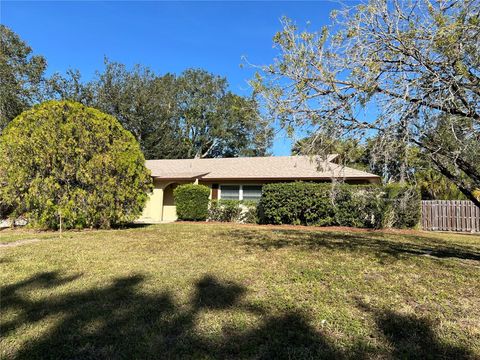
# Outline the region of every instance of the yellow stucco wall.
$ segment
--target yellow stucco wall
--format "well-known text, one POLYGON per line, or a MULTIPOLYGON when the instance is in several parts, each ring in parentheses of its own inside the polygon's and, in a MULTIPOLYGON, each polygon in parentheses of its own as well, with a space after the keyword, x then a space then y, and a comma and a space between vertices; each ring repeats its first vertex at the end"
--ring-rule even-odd
POLYGON ((176 185, 187 183, 187 181, 174 182, 168 181, 163 181, 156 179, 154 181, 154 189, 148 200, 144 210, 138 222, 143 223, 157 223, 165 221, 173 221, 177 220, 176 209, 173 196, 173 190, 176 185))
POLYGON ((154 179, 154 187, 153 191, 148 200, 144 209, 141 217, 138 222, 152 223, 161 222, 163 214, 163 192, 164 184, 160 181, 154 179))

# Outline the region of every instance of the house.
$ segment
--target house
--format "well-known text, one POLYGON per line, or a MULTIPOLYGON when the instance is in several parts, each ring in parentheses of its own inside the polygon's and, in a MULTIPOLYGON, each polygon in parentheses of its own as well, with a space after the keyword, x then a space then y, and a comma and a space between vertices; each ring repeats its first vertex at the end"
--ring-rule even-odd
POLYGON ((262 185, 273 182, 304 181, 331 182, 333 178, 353 184, 368 184, 380 182, 380 177, 366 172, 343 166, 337 163, 338 155, 332 153, 325 161, 318 157, 298 156, 266 157, 217 158, 207 159, 188 159, 146 160, 146 166, 151 172, 154 184, 154 189, 141 217, 140 222, 151 223, 176 220, 176 210, 173 193, 174 188, 180 184, 191 183, 197 183, 205 185, 211 188, 210 199, 256 200, 260 198, 262 185))

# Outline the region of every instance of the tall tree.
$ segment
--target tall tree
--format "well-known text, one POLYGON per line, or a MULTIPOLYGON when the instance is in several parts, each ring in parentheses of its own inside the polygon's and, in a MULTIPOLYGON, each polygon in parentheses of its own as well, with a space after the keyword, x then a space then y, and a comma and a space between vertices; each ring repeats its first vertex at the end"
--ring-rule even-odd
POLYGON ((182 73, 178 80, 180 91, 179 101, 180 109, 180 117, 183 127, 183 137, 186 142, 185 157, 226 157, 256 155, 265 155, 266 151, 270 144, 272 136, 272 131, 267 122, 261 119, 256 101, 239 96, 227 91, 227 83, 226 79, 211 74, 203 70, 195 69, 190 69, 182 73))
POLYGON ((93 104, 93 90, 91 84, 82 82, 80 70, 68 69, 64 77, 59 73, 55 73, 50 77, 46 79, 45 93, 45 97, 49 99, 55 98, 83 103, 83 104, 88 105, 93 104))
POLYGON ((0 24, 0 132, 1 133, 4 127, 14 118, 38 100, 41 96, 43 77, 46 66, 46 59, 42 56, 36 55, 32 55, 32 49, 16 34, 6 26, 0 24))
POLYGON ((82 83, 79 71, 69 71, 65 77, 57 74, 50 79, 50 95, 58 98, 78 101, 101 110, 116 117, 138 140, 147 159, 160 158, 225 157, 238 156, 256 156, 265 155, 271 144, 273 132, 268 122, 260 116, 257 102, 253 99, 239 96, 229 91, 226 79, 198 69, 190 69, 177 76, 171 74, 159 75, 148 68, 138 65, 129 70, 122 64, 106 60, 104 72, 98 72, 95 79, 87 83, 82 83))
POLYGON ((435 166, 441 173, 455 184, 461 192, 465 194, 471 193, 474 198, 479 199, 475 192, 476 189, 480 189, 480 132, 472 119, 458 117, 447 115, 441 115, 434 119, 429 129, 422 138, 422 145, 423 154, 427 156, 435 166))
POLYGON ((178 114, 176 81, 174 76, 169 74, 158 76, 149 68, 137 65, 130 71, 124 65, 106 60, 104 73, 98 73, 97 79, 89 84, 93 96, 92 105, 101 110, 116 117, 127 130, 131 131, 139 142, 146 158, 165 157, 176 157, 181 154, 179 147, 177 114, 178 114))
MULTIPOLYGON (((455 1, 371 0, 365 3, 333 13, 335 24, 318 32, 300 31, 288 18, 283 21, 284 27, 273 39, 281 54, 272 65, 264 67, 253 82, 256 91, 262 94, 271 113, 287 126, 314 125, 320 133, 361 138, 375 134, 391 141, 417 144, 426 155, 430 156, 438 170, 456 184, 465 196, 480 206, 473 193, 475 188, 480 186, 478 160, 464 155, 475 153, 476 148, 458 152, 455 157, 444 155, 441 163, 436 157, 439 151, 446 154, 451 145, 448 136, 431 136, 432 130, 438 127, 438 119, 446 116, 470 129, 472 139, 477 139, 480 131, 480 2, 473 0, 455 1), (373 121, 362 115, 366 112, 376 115, 373 121)), ((400 157, 406 155, 402 150, 400 157)))

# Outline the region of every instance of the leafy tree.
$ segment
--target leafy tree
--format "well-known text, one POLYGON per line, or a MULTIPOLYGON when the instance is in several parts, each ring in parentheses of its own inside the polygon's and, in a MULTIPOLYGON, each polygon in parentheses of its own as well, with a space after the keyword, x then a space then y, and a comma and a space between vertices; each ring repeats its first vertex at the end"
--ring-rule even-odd
POLYGON ((140 215, 151 188, 151 180, 149 172, 145 167, 145 161, 138 145, 132 134, 125 130, 115 118, 92 108, 70 101, 48 101, 24 112, 9 124, 0 138, 0 156, 3 160, 0 164, 0 198, 5 208, 9 208, 11 217, 24 216, 33 224, 40 227, 57 229, 62 221, 65 228, 99 227, 104 228, 132 221, 140 215))
POLYGON ((177 76, 170 74, 158 75, 148 68, 137 65, 130 71, 125 65, 105 60, 105 70, 89 83, 82 83, 79 72, 70 71, 65 78, 58 74, 51 78, 49 89, 51 94, 59 98, 74 100, 99 109, 116 117, 127 130, 131 131, 138 141, 147 159, 159 158, 227 157, 236 156, 252 156, 265 155, 273 136, 269 123, 260 117, 258 106, 255 100, 236 95, 227 90, 228 85, 225 79, 202 70, 190 69, 177 76))
POLYGON ((434 165, 443 175, 454 183, 463 194, 470 199, 479 199, 475 194, 476 189, 480 189, 480 164, 479 160, 480 150, 480 132, 472 119, 468 119, 444 115, 435 118, 429 130, 425 134, 422 139, 423 145, 423 152, 434 165))
MULTIPOLYGON (((288 18, 284 20, 284 28, 273 39, 281 53, 272 65, 264 67, 253 82, 256 91, 262 94, 269 111, 288 128, 306 125, 315 127, 321 133, 339 138, 345 136, 360 138, 375 135, 385 139, 384 144, 403 141, 403 150, 397 152, 400 159, 405 158, 408 144, 416 144, 425 155, 430 157, 439 171, 457 185, 465 196, 480 206, 472 191, 480 186, 478 160, 465 154, 478 154, 475 147, 459 152, 455 158, 446 154, 452 146, 449 136, 432 136, 432 129, 437 129, 441 118, 454 118, 459 128, 470 129, 470 139, 477 139, 480 130, 480 3, 475 0, 455 1, 371 0, 364 4, 345 8, 332 14, 336 23, 317 32, 300 31, 288 18), (370 121, 364 112, 375 114, 375 119, 370 121), (441 160, 435 157, 441 148, 441 160)), ((474 145, 474 141, 468 141, 466 145, 474 145)))
POLYGON ((186 147, 184 157, 190 158, 195 157, 229 157, 247 155, 264 155, 271 142, 272 132, 267 123, 260 117, 256 101, 239 96, 227 91, 227 83, 226 79, 211 74, 203 70, 188 69, 178 79, 180 91, 180 116, 186 147))
POLYGON ((0 130, 0 134, 5 126, 15 117, 34 103, 41 95, 41 87, 44 73, 46 66, 46 61, 44 57, 37 55, 32 55, 32 49, 16 34, 4 25, 0 24, 0 130))
POLYGON ((130 71, 122 64, 109 61, 105 58, 105 71, 97 73, 97 78, 84 84, 79 71, 69 70, 65 77, 57 73, 50 79, 49 86, 50 96, 62 99, 77 101, 96 108, 117 118, 123 126, 133 134, 139 143, 146 158, 175 158, 181 156, 181 141, 178 137, 178 121, 177 90, 175 84, 175 77, 169 74, 159 77, 148 68, 137 65, 130 71))
POLYGON ((105 61, 105 72, 98 74, 97 79, 90 84, 93 94, 93 100, 92 105, 111 115, 115 116, 122 124, 129 131, 135 136, 147 158, 175 158, 181 154, 179 147, 177 114, 178 114, 176 81, 173 75, 158 76, 148 68, 137 65, 130 71, 122 64, 105 61))
POLYGON ((65 77, 58 73, 53 74, 51 77, 46 79, 45 98, 52 99, 58 98, 59 99, 68 100, 82 103, 89 106, 93 105, 93 90, 89 83, 83 83, 81 79, 81 74, 79 70, 68 69, 65 77))
POLYGON ((366 171, 370 170, 366 146, 355 139, 336 139, 324 136, 321 134, 312 134, 295 142, 291 150, 293 155, 327 154, 337 154, 341 155, 339 160, 343 165, 366 171))

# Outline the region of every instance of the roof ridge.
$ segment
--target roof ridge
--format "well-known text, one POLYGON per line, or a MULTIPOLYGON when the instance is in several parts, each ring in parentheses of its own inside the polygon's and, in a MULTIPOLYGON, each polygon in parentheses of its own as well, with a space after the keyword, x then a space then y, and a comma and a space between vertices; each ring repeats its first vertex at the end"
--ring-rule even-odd
MULTIPOLYGON (((192 160, 190 161, 197 160, 195 161, 204 160, 222 160, 245 159, 268 159, 277 158, 275 159, 282 158, 306 158, 304 157, 311 158, 316 157, 321 155, 283 155, 279 156, 249 156, 231 157, 227 157, 205 158, 193 158, 171 159, 150 159, 145 161, 169 161, 192 160)), ((333 154, 327 154, 327 159, 333 156, 337 157, 340 154, 331 153, 333 154)))

